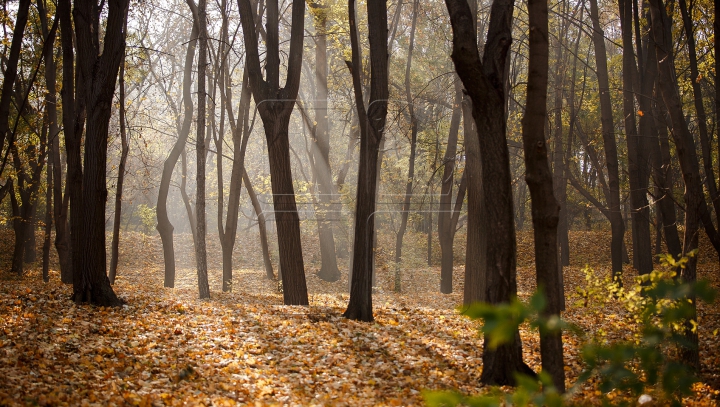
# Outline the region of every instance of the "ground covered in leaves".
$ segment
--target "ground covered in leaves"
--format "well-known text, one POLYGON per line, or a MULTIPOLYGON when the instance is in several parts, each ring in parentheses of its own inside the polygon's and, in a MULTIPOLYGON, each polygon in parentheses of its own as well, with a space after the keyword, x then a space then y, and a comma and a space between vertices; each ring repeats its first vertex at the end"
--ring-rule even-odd
MULTIPOLYGON (((454 295, 439 294, 439 267, 424 264, 423 236, 409 237, 408 260, 402 269, 402 293, 392 293, 393 275, 381 249, 378 264, 378 287, 373 297, 376 321, 369 324, 345 320, 341 315, 348 301, 347 260, 341 259, 342 280, 332 284, 315 277, 317 254, 306 254, 310 307, 283 306, 277 283, 265 278, 255 240, 238 241, 232 293, 220 293, 221 266, 218 247, 210 246, 211 300, 198 301, 190 236, 176 236, 179 266, 176 289, 163 289, 162 253, 159 238, 136 234, 123 235, 121 263, 115 290, 128 304, 114 309, 73 304, 69 299, 71 288, 60 283, 58 271, 52 270, 50 283, 42 283, 38 265, 32 265, 22 279, 8 273, 12 233, 0 230, 0 405, 253 405, 421 405, 423 390, 457 389, 470 395, 488 390, 479 384, 482 346, 477 334, 477 323, 459 315, 455 309, 462 299, 462 266, 455 267, 454 295)), ((596 273, 607 275, 609 235, 601 232, 573 232, 572 237, 572 265, 564 270, 568 309, 563 315, 589 334, 610 341, 628 337, 630 320, 621 308, 595 311, 577 305, 573 293, 585 284, 584 266, 590 265, 596 273)), ((689 405, 716 405, 720 395, 720 339, 712 333, 720 327, 720 305, 699 304, 702 375, 693 397, 683 401, 689 405)), ((531 233, 519 233, 518 276, 521 297, 527 298, 535 288, 531 233)), ((568 388, 583 369, 578 353, 582 340, 571 335, 564 336, 568 388)), ((720 289, 720 269, 711 248, 705 245, 701 251, 700 278, 710 279, 720 289)), ((540 365, 539 344, 536 334, 522 330, 526 362, 537 371, 540 365)), ((601 394, 591 382, 578 388, 572 396, 579 404, 598 404, 601 394)), ((390 253, 392 245, 380 241, 381 247, 390 253)), ((310 252, 318 243, 304 244, 310 252)), ((630 278, 634 272, 628 267, 625 274, 630 278)))

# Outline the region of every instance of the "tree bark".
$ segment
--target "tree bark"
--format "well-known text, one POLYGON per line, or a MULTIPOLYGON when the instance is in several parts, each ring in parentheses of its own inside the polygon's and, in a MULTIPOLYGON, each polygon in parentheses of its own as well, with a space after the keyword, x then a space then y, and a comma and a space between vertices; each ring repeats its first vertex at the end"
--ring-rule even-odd
POLYGON ((453 242, 455 234, 455 226, 452 222, 452 211, 453 185, 459 128, 462 112, 462 87, 458 78, 455 79, 455 98, 454 100, 447 145, 443 160, 443 173, 441 183, 441 192, 439 205, 438 222, 438 235, 441 252, 441 292, 452 293, 453 258, 453 242))
POLYGON ((389 94, 388 83, 387 6, 385 1, 377 0, 367 0, 368 18, 368 31, 370 50, 370 92, 369 101, 366 108, 363 95, 361 74, 363 70, 356 21, 355 0, 348 0, 352 60, 347 63, 352 75, 355 103, 358 114, 360 129, 360 150, 356 204, 351 285, 349 305, 343 315, 349 319, 369 322, 373 321, 372 302, 372 286, 374 251, 375 220, 374 215, 376 204, 379 147, 383 138, 387 112, 387 101, 389 94))
MULTIPOLYGON (((401 269, 400 265, 402 258, 402 249, 404 236, 407 226, 413 187, 413 182, 415 174, 415 164, 418 128, 418 122, 415 112, 413 102, 410 79, 415 36, 415 31, 417 24, 418 0, 413 0, 412 20, 409 37, 408 55, 406 60, 405 81, 405 93, 408 112, 408 116, 410 123, 410 151, 408 171, 405 192, 400 214, 401 218, 400 226, 396 235, 395 256, 395 268, 394 289, 397 293, 401 291, 401 269)), ((441 290, 447 283, 443 284, 443 276, 441 272, 441 290)), ((452 280, 450 276, 449 289, 451 293, 452 290, 452 280)))
MULTIPOLYGON (((516 249, 511 180, 506 134, 505 95, 506 62, 511 42, 511 25, 514 2, 510 0, 494 0, 491 7, 490 23, 482 61, 479 56, 473 23, 474 19, 466 0, 446 0, 453 31, 453 51, 451 56, 458 75, 461 79, 472 102, 473 117, 476 123, 481 155, 483 185, 488 223, 488 234, 494 238, 487 240, 486 258, 487 276, 485 291, 486 300, 492 304, 509 302, 517 292, 516 269, 516 249)), ((513 342, 499 346, 495 350, 489 348, 489 341, 485 337, 481 381, 487 384, 510 385, 516 384, 514 374, 518 372, 535 375, 522 360, 522 345, 517 331, 513 342)))
POLYGON ((280 267, 283 286, 284 304, 289 305, 308 305, 308 300, 301 244, 299 219, 295 197, 291 170, 288 131, 289 122, 299 89, 302 60, 305 4, 304 0, 292 0, 292 20, 286 82, 284 87, 280 88, 280 60, 278 30, 279 18, 277 0, 270 0, 267 4, 267 25, 265 79, 262 73, 252 7, 249 0, 238 0, 246 50, 247 66, 250 84, 259 114, 263 122, 268 149, 272 189, 280 256, 280 267))
POLYGON ((115 205, 113 228, 113 235, 111 245, 111 254, 109 276, 110 285, 114 285, 117 272, 119 252, 120 229, 122 205, 122 198, 124 178, 126 170, 126 165, 129 149, 128 137, 126 132, 125 97, 124 64, 125 66, 125 52, 123 52, 123 58, 120 66, 119 79, 119 119, 121 150, 121 155, 118 170, 118 177, 116 186, 115 205))
MULTIPOLYGON (((672 132, 685 186, 684 198, 685 202, 685 227, 683 239, 683 256, 687 255, 698 247, 698 235, 702 214, 702 207, 706 205, 699 173, 699 165, 694 141, 684 117, 675 74, 674 60, 671 46, 672 40, 669 36, 669 28, 670 20, 665 13, 664 3, 660 0, 650 0, 651 24, 654 37, 659 76, 658 81, 658 86, 672 123, 672 132)), ((683 362, 699 372, 700 366, 697 331, 693 331, 689 322, 685 327, 684 332, 685 338, 691 345, 686 347, 682 347, 680 352, 683 362)), ((696 275, 697 256, 692 256, 680 272, 681 278, 687 282, 695 282, 696 275)), ((694 309, 695 301, 695 296, 688 298, 692 303, 694 309)), ((696 320, 696 315, 691 315, 690 320, 696 320)))
POLYGON ((628 156, 628 173, 630 189, 630 199, 632 223, 633 257, 634 266, 641 275, 650 273, 653 269, 650 227, 650 217, 649 204, 647 198, 649 174, 648 139, 638 134, 634 96, 645 91, 638 83, 638 70, 636 64, 632 39, 633 35, 632 26, 632 0, 618 0, 623 46, 623 114, 628 156))
MULTIPOLYGON (((128 6, 128 0, 110 0, 102 46, 96 29, 100 26, 100 5, 91 0, 76 0, 73 12, 77 43, 79 78, 77 85, 81 88, 86 114, 86 124, 82 178, 80 184, 80 200, 71 201, 73 205, 71 224, 71 232, 75 239, 73 247, 73 299, 77 302, 89 302, 96 305, 111 306, 124 303, 115 294, 110 285, 106 270, 105 233, 105 211, 107 195, 106 176, 108 126, 112 111, 113 95, 115 90, 119 67, 124 53, 126 33, 124 29, 128 6)), ((74 136, 74 148, 79 148, 79 139, 77 131, 74 136)), ((76 169, 80 169, 80 162, 76 161, 76 169)))
POLYGON ((603 30, 600 25, 599 21, 597 0, 590 0, 590 11, 593 28, 593 41, 595 49, 595 54, 599 92, 602 131, 606 163, 608 175, 608 188, 607 201, 611 226, 611 253, 613 278, 621 282, 619 278, 622 273, 624 227, 620 205, 620 189, 619 168, 617 150, 617 145, 614 134, 607 64, 607 57, 603 30))
POLYGON ((264 214, 262 208, 248 176, 247 172, 243 168, 243 182, 245 183, 247 191, 254 209, 258 218, 258 222, 260 241, 262 250, 264 265, 266 273, 266 277, 271 280, 274 280, 275 278, 269 251, 267 232, 265 215, 264 214))
POLYGON ((199 0, 198 5, 194 5, 194 0, 187 0, 193 13, 194 24, 198 26, 198 37, 199 49, 197 78, 198 82, 198 99, 196 129, 196 200, 195 205, 196 231, 195 252, 199 294, 199 299, 206 299, 210 298, 207 263, 206 236, 206 214, 205 210, 206 180, 205 172, 206 160, 206 145, 205 141, 206 131, 206 106, 207 92, 206 87, 208 40, 206 13, 207 4, 205 0, 199 0))
POLYGON ((330 146, 328 112, 328 83, 327 36, 329 6, 320 4, 314 1, 308 1, 314 12, 315 38, 315 125, 313 129, 312 164, 319 196, 316 212, 318 232, 321 254, 321 267, 317 275, 325 281, 337 281, 340 277, 340 272, 337 264, 336 249, 332 226, 333 202, 333 188, 329 157, 330 146))
MULTIPOLYGON (((557 317, 564 308, 564 301, 561 264, 559 264, 557 237, 560 206, 554 196, 553 175, 550 169, 544 132, 547 103, 548 62, 549 54, 547 0, 528 0, 529 28, 529 54, 526 108, 522 123, 523 146, 526 170, 525 177, 531 196, 532 215, 534 236, 534 249, 538 289, 545 291, 548 306, 542 313, 544 317, 557 317)), ((540 342, 542 370, 548 373, 559 392, 565 392, 565 380, 562 337, 562 332, 546 332, 541 328, 540 342)), ((560 144, 561 139, 556 139, 556 143, 560 144)), ((556 167, 555 172, 563 171, 556 167)), ((562 149, 555 153, 561 153, 562 149)))

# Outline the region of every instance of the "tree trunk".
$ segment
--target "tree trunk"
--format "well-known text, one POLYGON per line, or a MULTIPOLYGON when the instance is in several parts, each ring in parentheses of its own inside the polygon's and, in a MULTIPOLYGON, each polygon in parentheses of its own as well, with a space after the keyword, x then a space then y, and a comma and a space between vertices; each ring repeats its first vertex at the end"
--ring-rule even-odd
POLYGON ((720 198, 716 182, 712 159, 712 153, 710 143, 710 139, 707 127, 707 118, 703 101, 701 87, 701 77, 698 70, 696 44, 691 13, 691 8, 689 11, 685 0, 678 0, 687 42, 689 63, 690 67, 690 81, 692 85, 694 100, 694 104, 697 115, 697 122, 702 153, 705 185, 709 194, 715 212, 716 218, 720 220, 720 198))
MULTIPOLYGON (((685 202, 685 227, 683 240, 683 255, 687 255, 697 248, 699 227, 701 220, 701 207, 706 204, 702 191, 702 187, 699 172, 699 165, 694 140, 688 129, 683 113, 675 76, 674 60, 671 46, 672 40, 668 35, 670 20, 665 13, 664 5, 661 0, 650 0, 652 32, 654 36, 659 75, 658 80, 658 86, 671 120, 672 126, 672 132, 685 186, 684 198, 685 202)), ((681 356, 684 363, 698 371, 700 366, 697 331, 693 331, 689 323, 685 327, 685 339, 692 345, 681 348, 681 356)), ((682 280, 693 283, 696 279, 697 256, 692 256, 684 268, 679 272, 682 280)), ((695 298, 690 296, 689 300, 695 305, 695 298)), ((696 316, 692 315, 688 320, 696 320, 696 316)))
POLYGON ((303 42, 305 4, 304 0, 292 0, 292 18, 286 82, 284 87, 280 89, 280 62, 278 26, 279 22, 278 5, 277 0, 272 0, 267 2, 266 72, 266 78, 263 79, 252 7, 249 0, 238 0, 246 48, 247 66, 250 84, 264 126, 268 150, 274 206, 275 213, 284 301, 285 305, 308 305, 308 300, 302 253, 299 222, 291 172, 288 127, 293 108, 299 90, 303 42))
MULTIPOLYGON (((197 42, 198 30, 197 26, 193 23, 185 59, 183 83, 184 118, 182 124, 178 129, 178 138, 163 166, 163 171, 158 192, 158 199, 156 208, 157 224, 156 228, 160 235, 163 247, 164 265, 165 269, 164 278, 164 287, 173 288, 175 283, 175 258, 173 236, 174 227, 170 222, 167 211, 167 200, 173 171, 179 157, 184 152, 192 121, 194 108, 191 93, 192 66, 197 42)), ((183 170, 182 178, 183 186, 185 182, 185 173, 183 170)), ((193 239, 196 234, 193 226, 193 239)), ((186 164, 183 160, 183 169, 186 164)))
POLYGON ((275 277, 269 252, 267 232, 265 216, 249 178, 247 172, 243 168, 243 181, 245 185, 252 204, 258 218, 258 222, 260 241, 262 250, 264 265, 266 273, 266 277, 271 280, 275 280, 275 277))
POLYGON ((205 184, 206 148, 205 138, 206 134, 206 104, 207 94, 206 87, 208 40, 206 13, 207 0, 200 0, 196 9, 193 0, 187 0, 193 12, 194 24, 198 26, 199 53, 198 60, 198 72, 197 76, 198 84, 198 100, 196 130, 196 200, 195 205, 196 231, 195 252, 199 294, 200 299, 210 298, 207 264, 206 237, 206 205, 205 198, 206 188, 205 184))
POLYGON ((328 107, 327 99, 328 93, 327 33, 328 17, 328 6, 319 4, 315 2, 308 2, 314 10, 315 35, 315 125, 313 130, 312 161, 319 197, 316 211, 318 234, 321 253, 321 267, 317 275, 325 281, 337 281, 340 277, 340 272, 337 264, 336 249, 332 226, 333 208, 333 194, 332 177, 329 160, 330 141, 329 134, 328 107))
MULTIPOLYGON (((125 47, 125 32, 123 28, 127 17, 128 1, 120 0, 109 3, 102 53, 96 29, 100 26, 98 4, 85 0, 76 0, 74 9, 78 59, 79 79, 77 86, 82 90, 80 94, 86 111, 86 127, 84 149, 84 172, 81 168, 79 160, 74 162, 76 171, 82 171, 82 177, 73 187, 80 188, 79 199, 71 200, 73 206, 71 224, 73 239, 73 299, 77 302, 89 302, 96 305, 112 306, 124 303, 115 294, 110 285, 106 270, 105 234, 106 176, 108 127, 112 111, 113 96, 119 69, 125 47)), ((79 149, 79 131, 72 136, 73 149, 79 149)), ((68 157, 72 155, 68 146, 68 157)))
POLYGON ((121 156, 118 171, 118 178, 116 186, 115 207, 113 226, 113 235, 111 245, 111 254, 109 276, 110 285, 114 285, 117 272, 119 252, 120 226, 121 221, 122 199, 123 185, 129 148, 128 137, 126 133, 125 112, 125 85, 124 76, 125 54, 123 54, 123 59, 120 66, 119 79, 119 119, 121 150, 121 156))
POLYGON ((387 6, 385 1, 375 0, 368 0, 368 31, 370 50, 370 72, 371 78, 369 104, 365 106, 362 88, 361 72, 363 72, 356 20, 355 0, 348 0, 352 60, 348 63, 352 76, 355 100, 361 132, 359 136, 361 140, 356 198, 356 205, 351 286, 349 304, 343 315, 349 319, 369 322, 373 321, 372 304, 372 272, 375 247, 374 242, 375 220, 374 215, 376 204, 379 147, 384 133, 387 111, 388 85, 387 6))
MULTIPOLYGON (((0 94, 0 153, 4 153, 5 143, 10 134, 9 124, 10 106, 17 73, 17 67, 20 55, 25 28, 28 17, 28 11, 31 1, 29 0, 20 0, 18 4, 15 24, 13 31, 9 54, 6 61, 4 61, 3 81, 2 90, 0 94)), ((12 144, 13 140, 8 140, 8 144, 12 144)), ((0 173, 5 169, 0 168, 0 173)))
POLYGON ((638 73, 632 43, 632 0, 619 0, 620 23, 623 41, 623 111, 628 157, 628 171, 630 190, 630 203, 632 210, 633 263, 640 275, 651 273, 653 267, 650 228, 650 213, 647 198, 649 173, 648 138, 638 134, 636 122, 636 110, 634 100, 635 94, 642 93, 644 89, 638 84, 638 73))
MULTIPOLYGON (((547 299, 547 308, 542 311, 544 317, 557 317, 564 308, 562 269, 558 261, 557 227, 558 227, 560 206, 554 196, 552 173, 550 169, 544 132, 547 103, 548 62, 549 54, 548 31, 548 3, 543 0, 528 0, 528 8, 530 32, 529 37, 528 83, 527 88, 526 108, 522 123, 523 146, 526 171, 525 177, 531 195, 531 199, 537 283, 539 289, 544 291, 547 299)), ((559 392, 565 392, 565 380, 562 337, 562 332, 545 332, 541 329, 540 341, 542 370, 548 373, 559 392)), ((562 148, 556 150, 556 154, 562 154, 562 148)), ((560 144, 561 139, 557 138, 555 143, 560 144)), ((562 173, 559 167, 554 171, 562 173)), ((556 95, 556 103, 560 96, 556 95)))
MULTIPOLYGON (((516 249, 509 155, 506 136, 505 93, 506 63, 511 41, 512 16, 514 5, 513 0, 494 0, 492 4, 489 30, 482 61, 478 53, 472 14, 469 6, 465 0, 446 0, 453 31, 453 51, 451 56, 457 73, 472 101, 472 109, 479 140, 488 229, 487 233, 494 238, 487 240, 486 259, 487 275, 485 291, 486 300, 491 304, 506 303, 517 294, 516 267, 516 249)), ((484 340, 482 382, 488 384, 515 385, 515 373, 535 374, 522 360, 522 344, 517 330, 513 340, 494 349, 490 349, 488 337, 484 340)))
POLYGON ((441 292, 452 292, 453 258, 453 241, 455 233, 455 225, 451 222, 453 207, 452 209, 453 185, 459 128, 462 111, 462 88, 459 80, 455 80, 455 95, 447 145, 443 161, 444 168, 441 183, 441 192, 439 205, 438 222, 438 235, 441 252, 441 292))
MULTIPOLYGON (((401 223, 396 236, 395 255, 395 268, 394 289, 397 293, 401 291, 401 269, 400 265, 402 258, 402 249, 404 236, 407 226, 408 219, 412 194, 415 166, 418 126, 418 122, 414 112, 414 108, 411 87, 410 75, 414 45, 415 33, 417 22, 418 0, 413 0, 412 21, 410 31, 408 51, 405 74, 405 91, 411 135, 410 140, 410 151, 408 172, 405 193, 401 210, 401 223)), ((452 282, 450 279, 450 293, 452 290, 452 282)), ((441 273, 441 287, 443 286, 441 273)))
POLYGON ((44 237, 43 242, 42 270, 43 282, 49 282, 49 259, 51 244, 52 220, 52 186, 53 182, 52 177, 52 161, 50 158, 47 163, 46 174, 46 197, 44 237))
POLYGON ((619 278, 622 272, 623 254, 624 225, 620 205, 620 190, 619 167, 616 142, 614 133, 607 64, 607 56, 606 52, 604 34, 599 22, 597 0, 590 0, 591 19, 593 24, 593 41, 595 49, 595 54, 599 92, 602 130, 606 163, 608 175, 608 192, 607 201, 611 226, 611 253, 613 278, 621 282, 619 278))

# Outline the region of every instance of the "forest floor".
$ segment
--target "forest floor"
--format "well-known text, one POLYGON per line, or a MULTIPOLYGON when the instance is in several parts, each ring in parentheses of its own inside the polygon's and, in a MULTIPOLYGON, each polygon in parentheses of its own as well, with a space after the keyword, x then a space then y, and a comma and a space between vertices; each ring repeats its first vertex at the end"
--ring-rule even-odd
MULTIPOLYGON (((392 293, 392 275, 382 251, 378 265, 379 286, 373 297, 375 323, 350 322, 341 316, 348 302, 346 259, 341 260, 342 279, 334 283, 323 282, 315 275, 320 257, 307 254, 306 263, 310 307, 283 306, 276 282, 264 278, 256 239, 238 240, 232 293, 222 293, 219 247, 210 245, 211 300, 198 300, 192 253, 192 244, 189 236, 176 236, 179 266, 175 289, 163 289, 162 252, 158 238, 135 233, 124 234, 116 291, 128 304, 114 309, 73 304, 69 299, 71 287, 59 283, 59 272, 51 269, 51 282, 42 283, 39 261, 21 278, 8 274, 12 231, 1 230, 0 241, 0 405, 347 405, 423 405, 423 390, 455 389, 471 395, 488 390, 480 385, 482 343, 477 334, 478 323, 459 315, 455 308, 461 302, 463 265, 455 267, 453 295, 439 294, 439 267, 423 265, 423 237, 409 238, 408 261, 403 268, 403 293, 392 293)), ((603 331, 609 340, 628 338, 632 323, 622 308, 596 311, 576 305, 575 289, 585 285, 585 265, 601 275, 608 275, 609 233, 600 232, 572 232, 571 241, 572 265, 564 270, 568 309, 562 315, 591 335, 603 331)), ((682 400, 685 405, 717 405, 720 398, 720 340, 712 333, 720 327, 720 300, 713 305, 699 304, 699 329, 702 371, 692 397, 682 400)), ((518 270, 519 296, 526 299, 535 289, 532 234, 524 231, 518 234, 518 270)), ((579 354, 582 341, 570 333, 564 336, 567 382, 569 388, 583 369, 579 354)), ((720 290, 720 269, 711 247, 704 243, 700 255, 699 277, 711 280, 713 286, 720 290)), ((522 328, 525 361, 537 371, 540 366, 538 334, 522 328)), ((592 381, 576 389, 571 399, 581 405, 599 405, 603 395, 592 381)), ((625 395, 611 391, 606 400, 617 400, 625 395)), ((625 271, 628 283, 634 273, 628 265, 625 271)))

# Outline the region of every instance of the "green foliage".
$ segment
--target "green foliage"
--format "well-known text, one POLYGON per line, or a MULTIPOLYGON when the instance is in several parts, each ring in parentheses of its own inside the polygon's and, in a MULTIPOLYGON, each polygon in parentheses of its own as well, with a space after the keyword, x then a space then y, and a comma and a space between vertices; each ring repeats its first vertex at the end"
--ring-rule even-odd
MULTIPOLYGON (((586 307, 591 316, 606 313, 611 301, 622 305, 632 319, 626 326, 637 326, 631 340, 611 343, 604 339, 604 333, 596 333, 586 339, 581 356, 586 367, 568 394, 593 378, 597 379, 600 392, 607 393, 614 390, 626 392, 636 397, 651 389, 659 390, 668 402, 679 406, 682 397, 691 394, 692 385, 698 380, 691 368, 680 360, 676 351, 680 348, 693 346, 683 334, 688 326, 691 332, 696 332, 697 325, 694 298, 711 303, 717 295, 707 282, 686 282, 676 278, 676 270, 686 267, 689 256, 676 261, 671 255, 661 256, 661 269, 637 278, 634 285, 623 288, 609 278, 600 278, 590 269, 585 269, 587 286, 578 290, 577 306, 586 307)), ((492 349, 511 340, 515 331, 522 323, 529 322, 532 328, 545 332, 570 329, 580 337, 586 336, 578 328, 555 316, 544 317, 542 312, 547 305, 542 291, 535 293, 527 304, 515 299, 508 304, 493 305, 482 303, 473 304, 462 312, 470 318, 483 320, 479 331, 485 335, 492 349)), ((424 395, 428 406, 494 406, 502 404, 524 406, 529 404, 555 406, 569 405, 569 400, 558 394, 546 372, 541 372, 537 380, 523 375, 516 375, 518 385, 513 392, 504 395, 494 388, 488 395, 470 397, 454 392, 428 392, 424 395)), ((611 403, 605 397, 604 404, 611 403)))
POLYGON ((141 222, 142 227, 142 231, 145 235, 151 233, 155 226, 156 216, 156 211, 155 207, 151 207, 144 204, 140 204, 137 209, 141 222))

